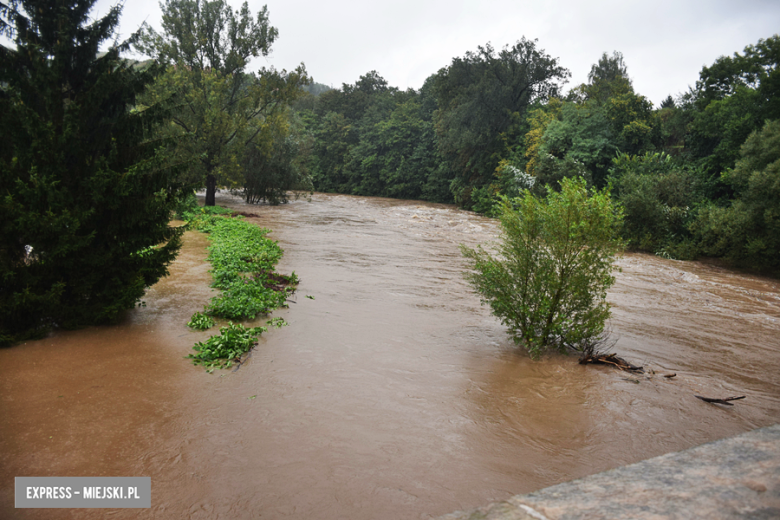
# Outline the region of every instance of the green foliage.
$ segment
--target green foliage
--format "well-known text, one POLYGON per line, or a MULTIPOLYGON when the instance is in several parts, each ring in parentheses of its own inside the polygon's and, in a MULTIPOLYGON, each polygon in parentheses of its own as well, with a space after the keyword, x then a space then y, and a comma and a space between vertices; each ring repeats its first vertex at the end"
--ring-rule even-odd
POLYGON ((214 320, 210 317, 200 312, 196 312, 191 318, 191 319, 187 324, 188 327, 198 330, 206 330, 214 326, 215 324, 214 320))
POLYGON ((573 157, 567 154, 563 158, 559 158, 551 154, 545 154, 537 159, 536 176, 537 182, 534 187, 533 192, 538 196, 543 196, 548 186, 555 190, 559 190, 563 179, 568 178, 576 178, 583 179, 589 186, 593 184, 591 174, 584 164, 573 157))
POLYGON ((404 92, 388 87, 385 80, 373 70, 352 85, 345 84, 341 89, 329 91, 321 96, 310 128, 316 137, 311 171, 316 190, 324 191, 448 202, 452 200, 449 189, 451 179, 436 152, 436 138, 432 120, 435 103, 431 93, 430 80, 419 92, 411 90, 404 92))
POLYGON ((528 191, 515 200, 504 199, 501 205, 502 238, 494 257, 480 246, 475 250, 461 245, 462 253, 470 262, 473 271, 467 274, 467 278, 481 295, 483 304, 488 302, 493 312, 508 328, 515 341, 525 347, 534 358, 548 348, 562 350, 584 348, 603 332, 606 320, 610 314, 605 292, 614 282, 612 261, 622 246, 617 236, 622 215, 606 191, 589 193, 584 180, 565 178, 561 182, 561 192, 549 189, 546 199, 535 197, 528 191))
POLYGON ((662 153, 648 154, 638 156, 620 154, 614 159, 610 177, 613 187, 613 194, 624 210, 622 235, 631 248, 657 253, 668 258, 689 259, 695 257, 697 252, 688 229, 696 215, 695 209, 702 201, 700 183, 697 172, 680 165, 669 156, 662 153))
POLYGON ((303 94, 301 87, 310 82, 303 65, 290 72, 263 68, 255 75, 245 73, 245 68, 250 57, 266 56, 277 36, 277 30, 270 26, 265 6, 253 20, 246 1, 241 9, 235 11, 223 0, 166 0, 161 5, 163 13, 163 35, 146 26, 138 48, 142 52, 153 57, 167 69, 148 90, 145 98, 151 102, 166 100, 178 105, 171 124, 164 133, 180 136, 182 144, 176 151, 178 155, 198 164, 191 169, 190 179, 197 187, 206 186, 206 205, 214 205, 217 185, 236 188, 243 184, 246 160, 256 163, 263 157, 269 156, 275 138, 287 130, 286 109, 293 101, 303 94), (247 151, 255 153, 252 159, 244 159, 247 151))
POLYGON ((186 215, 196 213, 199 209, 197 198, 194 192, 189 192, 178 201, 175 207, 175 219, 187 220, 186 215))
POLYGON ((276 242, 269 240, 265 236, 269 231, 245 222, 241 219, 203 213, 190 221, 190 226, 210 234, 211 244, 208 259, 212 266, 213 287, 221 289, 223 293, 213 298, 205 310, 207 315, 234 320, 254 319, 258 314, 266 314, 275 309, 285 306, 285 301, 297 282, 295 274, 285 276, 274 273, 274 267, 281 257, 283 252, 276 242))
POLYGON ((352 133, 352 124, 340 113, 331 111, 319 118, 319 124, 315 131, 315 162, 312 175, 316 190, 328 192, 351 193, 350 179, 346 169, 346 164, 349 160, 351 148, 355 142, 352 133))
POLYGON ((614 51, 611 57, 605 52, 596 64, 592 65, 591 70, 588 75, 588 79, 591 86, 599 85, 599 83, 610 84, 620 80, 630 81, 622 53, 618 51, 614 51))
POLYGON ((277 317, 267 321, 267 325, 272 326, 276 328, 280 328, 284 326, 287 326, 288 324, 284 319, 280 317, 277 317))
POLYGON ((769 272, 780 273, 780 120, 767 122, 762 129, 751 134, 741 149, 742 158, 738 161, 734 169, 724 174, 724 181, 734 189, 737 197, 729 208, 711 205, 703 210, 693 228, 706 254, 722 256, 738 265, 769 272))
POLYGON ((496 53, 490 45, 478 48, 477 52, 469 52, 462 58, 455 58, 449 67, 440 71, 434 84, 438 107, 435 117, 439 153, 446 161, 455 178, 452 188, 455 201, 469 209, 473 204, 472 191, 491 182, 493 173, 500 160, 505 157, 507 142, 515 142, 524 132, 523 115, 530 103, 557 95, 559 81, 565 81, 571 74, 556 61, 535 46, 537 42, 523 38, 511 47, 507 47, 496 53))
MULTIPOLYGON (((220 295, 211 299, 204 313, 195 313, 187 326, 201 330, 214 326, 211 316, 234 320, 249 320, 278 308, 286 306, 286 299, 293 291, 299 280, 294 272, 288 276, 278 274, 273 270, 283 252, 277 243, 264 237, 269 231, 243 221, 241 217, 233 218, 225 216, 230 210, 216 206, 200 208, 199 212, 188 214, 190 227, 208 233, 211 244, 208 259, 212 266, 213 287, 223 290, 220 295)), ((267 330, 263 327, 249 328, 230 322, 228 326, 219 328, 221 335, 211 337, 204 343, 197 343, 194 348, 199 353, 189 356, 195 364, 205 365, 208 370, 227 367, 255 344, 256 337, 267 330)), ((274 318, 266 323, 278 328, 287 324, 282 318, 274 318)))
POLYGON ((652 149, 654 139, 658 133, 650 101, 634 92, 621 54, 617 51, 610 57, 605 53, 589 74, 590 83, 581 85, 571 91, 564 102, 556 99, 528 115, 530 130, 524 138, 529 172, 537 177, 540 188, 547 184, 556 187, 559 180, 566 175, 583 176, 599 188, 605 187, 611 160, 617 152, 639 154, 652 149))
MULTIPOLYGON (((712 178, 717 179, 721 173, 734 166, 740 155, 740 147, 752 132, 760 130, 766 120, 780 119, 780 36, 775 35, 769 38, 760 40, 754 45, 747 45, 742 54, 736 53, 730 57, 721 57, 710 66, 702 69, 695 89, 691 94, 692 122, 687 140, 693 156, 701 161, 712 178)), ((712 193, 712 197, 724 197, 733 195, 725 184, 721 184, 720 189, 712 193)))
POLYGON ((557 189, 557 184, 567 171, 578 176, 585 176, 599 187, 603 187, 607 169, 617 149, 610 123, 603 108, 593 103, 579 105, 566 101, 559 112, 559 118, 548 123, 539 146, 535 172, 540 187, 549 184, 557 189))
POLYGON ((267 6, 258 11, 255 21, 245 1, 240 10, 234 10, 223 0, 165 0, 161 2, 163 34, 158 34, 149 26, 145 24, 141 40, 138 45, 140 50, 166 64, 180 64, 191 70, 215 69, 228 76, 243 72, 249 58, 268 55, 278 33, 277 29, 269 25, 267 6))
POLYGON ((204 366, 210 374, 215 369, 228 368, 244 354, 250 350, 257 342, 257 338, 268 329, 264 327, 247 328, 242 325, 230 322, 227 326, 220 327, 220 335, 211 337, 204 342, 199 342, 192 348, 197 352, 186 357, 192 359, 194 364, 204 366))
POLYGON ((273 205, 288 202, 287 190, 307 191, 312 192, 313 186, 308 166, 313 144, 311 136, 305 132, 300 121, 292 114, 284 113, 284 119, 279 119, 276 124, 267 124, 259 142, 248 146, 243 162, 244 176, 243 194, 247 203, 256 203, 264 200, 273 205))
POLYGON ((168 226, 170 216, 182 192, 163 149, 168 143, 149 139, 167 113, 157 104, 138 108, 136 98, 152 80, 153 68, 141 72, 119 56, 131 43, 114 44, 98 57, 99 45, 114 38, 122 6, 113 6, 103 18, 89 23, 92 0, 62 0, 46 2, 31 1, 18 2, 19 11, 3 12, 14 31, 16 50, 0 46, 0 182, 3 187, 0 203, 0 343, 5 344, 40 334, 52 324, 68 328, 115 321, 123 310, 132 308, 148 287, 164 276, 178 249, 180 231, 168 226))

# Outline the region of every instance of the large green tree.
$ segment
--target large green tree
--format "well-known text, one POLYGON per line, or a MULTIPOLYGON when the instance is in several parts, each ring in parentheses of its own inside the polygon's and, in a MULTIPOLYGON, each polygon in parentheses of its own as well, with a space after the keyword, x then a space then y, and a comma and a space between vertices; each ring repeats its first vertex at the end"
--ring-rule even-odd
POLYGON ((734 189, 736 196, 730 207, 725 208, 712 205, 704 209, 692 228, 701 241, 703 253, 724 257, 736 264, 776 274, 780 273, 780 120, 767 122, 761 130, 752 133, 741 148, 741 157, 734 168, 724 173, 724 182, 734 189))
POLYGON ((0 183, 3 189, 0 199, 0 344, 7 344, 40 333, 53 323, 67 328, 115 320, 122 310, 132 308, 147 287, 164 276, 179 247, 179 233, 167 225, 180 190, 171 180, 175 173, 155 150, 161 144, 149 140, 153 126, 164 115, 156 105, 138 111, 134 100, 153 78, 148 72, 140 72, 119 56, 130 44, 114 44, 104 53, 98 53, 101 42, 111 41, 119 21, 121 6, 112 7, 104 17, 90 23, 89 14, 95 0, 24 0, 3 11, 5 30, 14 36, 15 49, 0 46, 0 183))
POLYGON ((530 130, 525 137, 529 172, 537 177, 539 189, 548 183, 555 189, 564 174, 583 175, 599 189, 605 186, 612 159, 618 151, 633 155, 642 154, 653 149, 654 126, 655 122, 650 101, 634 92, 622 54, 616 51, 610 56, 606 53, 592 66, 588 82, 571 90, 565 101, 552 100, 547 107, 534 110, 529 115, 530 130))
MULTIPOLYGON (((178 106, 168 132, 185 137, 180 152, 185 156, 198 160, 189 177, 198 185, 206 185, 206 205, 214 205, 217 186, 237 187, 244 182, 245 154, 252 150, 254 162, 258 159, 257 146, 264 147, 260 140, 277 138, 285 126, 278 117, 302 92, 301 87, 310 81, 303 65, 291 72, 263 68, 256 75, 245 72, 249 58, 268 55, 279 32, 269 24, 267 8, 263 7, 254 18, 245 2, 239 10, 234 10, 223 0, 166 0, 160 4, 162 11, 162 34, 146 25, 138 49, 169 68, 149 90, 146 98, 153 102, 171 98, 178 106), (281 125, 271 131, 267 126, 281 125)), ((266 160, 272 161, 272 155, 266 154, 266 160)))
MULTIPOLYGON (((761 128, 766 120, 780 119, 780 36, 776 35, 760 40, 754 45, 748 45, 743 52, 717 59, 711 66, 703 68, 695 88, 689 95, 691 99, 689 109, 693 113, 687 143, 694 157, 700 160, 711 178, 718 179, 721 173, 733 167, 740 157, 740 148, 750 134, 761 128)), ((727 184, 721 184, 710 193, 714 198, 734 195, 727 184)))
POLYGON ((472 204, 472 190, 491 183, 495 169, 504 155, 508 153, 507 143, 515 142, 525 129, 523 121, 527 107, 535 101, 545 100, 557 94, 560 83, 569 77, 570 73, 542 50, 537 48, 536 41, 524 39, 497 52, 489 44, 452 61, 450 66, 439 71, 435 86, 439 109, 436 114, 435 121, 440 151, 455 176, 452 189, 456 201, 469 208, 472 204))

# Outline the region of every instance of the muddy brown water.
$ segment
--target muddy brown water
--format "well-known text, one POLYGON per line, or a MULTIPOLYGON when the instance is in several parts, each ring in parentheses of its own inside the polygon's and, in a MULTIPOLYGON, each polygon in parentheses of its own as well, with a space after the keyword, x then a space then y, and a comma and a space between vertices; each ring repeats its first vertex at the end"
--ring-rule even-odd
POLYGON ((273 314, 287 319, 290 326, 266 333, 248 361, 238 371, 207 374, 184 359, 194 342, 207 338, 184 324, 210 297, 205 235, 190 232, 169 276, 147 292, 145 306, 129 312, 122 324, 57 334, 0 352, 0 518, 386 519, 425 518, 469 508, 780 421, 780 283, 695 262, 674 261, 629 253, 618 261, 622 270, 612 291, 614 351, 655 371, 657 375, 633 376, 608 368, 579 366, 574 356, 548 356, 535 362, 516 349, 502 327, 464 281, 458 243, 477 244, 495 236, 495 222, 449 206, 394 200, 319 194, 278 207, 252 206, 225 196, 218 203, 260 215, 248 220, 269 228, 286 251, 278 270, 297 273, 301 281, 294 304, 273 314), (102 476, 151 476, 153 508, 142 510, 13 509, 13 476, 102 476), (693 394, 715 397, 747 395, 732 408, 702 403, 693 394))

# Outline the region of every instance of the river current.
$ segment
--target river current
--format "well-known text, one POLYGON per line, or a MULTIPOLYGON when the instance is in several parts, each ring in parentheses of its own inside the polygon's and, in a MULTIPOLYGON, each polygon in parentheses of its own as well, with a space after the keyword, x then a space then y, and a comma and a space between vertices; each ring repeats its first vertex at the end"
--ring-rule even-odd
POLYGON ((219 195, 216 203, 258 215, 247 220, 267 228, 285 250, 279 272, 296 272, 302 282, 288 309, 277 311, 290 325, 266 333, 241 369, 208 373, 183 358, 210 333, 189 331, 185 322, 211 298, 206 235, 187 231, 182 252, 170 269, 172 274, 147 291, 143 306, 129 312, 120 325, 57 332, 43 339, 0 351, 0 518, 425 519, 493 501, 775 423, 780 421, 780 282, 701 263, 673 261, 642 254, 626 254, 618 260, 617 282, 610 292, 613 351, 649 372, 634 376, 611 368, 579 365, 575 356, 549 355, 535 362, 513 344, 503 327, 463 279, 464 263, 457 244, 477 245, 496 238, 497 222, 451 206, 376 198, 317 194, 280 206, 247 206, 239 199, 219 195), (13 509, 14 476, 151 476, 153 508, 140 510, 13 509), (730 407, 703 403, 694 394, 712 397, 747 396, 730 407))

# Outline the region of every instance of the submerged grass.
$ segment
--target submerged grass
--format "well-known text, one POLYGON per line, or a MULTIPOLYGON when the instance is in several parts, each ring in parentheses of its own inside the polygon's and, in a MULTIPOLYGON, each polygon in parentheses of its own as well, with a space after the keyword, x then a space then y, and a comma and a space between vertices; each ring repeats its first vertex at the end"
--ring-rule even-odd
MULTIPOLYGON (((209 234, 210 241, 208 261, 212 264, 213 287, 221 289, 221 294, 213 298, 202 313, 195 313, 187 325, 202 331, 214 325, 212 317, 234 320, 250 320, 279 308, 286 307, 286 300, 295 290, 298 280, 294 272, 288 276, 276 273, 274 268, 284 252, 276 242, 265 237, 271 230, 258 227, 244 221, 242 217, 231 218, 232 211, 214 205, 183 214, 191 229, 196 229, 209 234)), ((266 327, 247 328, 231 321, 228 326, 220 328, 220 334, 194 346, 196 353, 188 356, 196 364, 204 365, 208 369, 229 367, 253 346, 266 327)), ((273 324, 279 326, 279 318, 273 324)))

